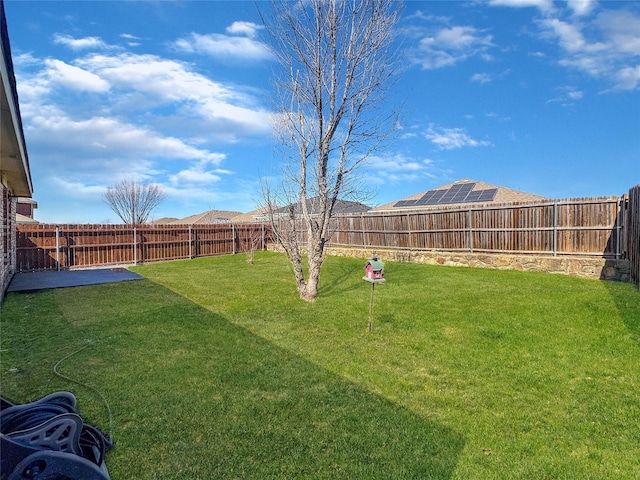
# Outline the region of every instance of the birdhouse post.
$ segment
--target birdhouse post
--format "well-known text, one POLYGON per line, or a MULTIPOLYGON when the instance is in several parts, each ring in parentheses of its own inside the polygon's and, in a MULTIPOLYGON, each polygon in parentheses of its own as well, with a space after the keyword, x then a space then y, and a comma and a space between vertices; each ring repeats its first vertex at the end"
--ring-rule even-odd
POLYGON ((378 283, 382 283, 386 282, 384 275, 384 266, 382 261, 381 261, 374 255, 367 263, 365 266, 365 275, 362 279, 372 284, 371 285, 370 306, 369 312, 368 331, 372 331, 373 313, 374 295, 375 285, 378 283))

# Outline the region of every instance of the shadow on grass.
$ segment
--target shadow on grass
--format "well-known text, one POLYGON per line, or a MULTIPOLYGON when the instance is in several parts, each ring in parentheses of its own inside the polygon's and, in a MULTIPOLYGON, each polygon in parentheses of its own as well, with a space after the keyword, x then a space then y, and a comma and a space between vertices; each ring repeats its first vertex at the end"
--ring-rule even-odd
POLYGON ((323 273, 321 276, 321 283, 319 289, 319 296, 330 296, 347 292, 359 290, 361 286, 353 282, 354 277, 360 276, 364 276, 364 260, 361 268, 355 265, 343 262, 333 262, 334 258, 330 257, 325 262, 323 273), (326 283, 326 277, 331 277, 331 283, 326 283))
POLYGON ((640 291, 633 285, 629 283, 624 283, 606 280, 602 280, 606 287, 620 314, 624 321, 627 328, 636 342, 640 345, 640 291))
MULTIPOLYGON (((157 313, 158 321, 165 323, 167 318, 178 315, 180 325, 172 325, 167 332, 179 328, 180 332, 171 348, 149 364, 152 374, 148 389, 158 388, 158 383, 163 383, 166 392, 157 399, 171 406, 173 437, 164 440, 174 444, 170 450, 150 461, 173 464, 168 473, 182 470, 194 476, 212 474, 217 477, 266 478, 449 478, 455 468, 457 457, 464 444, 462 436, 448 428, 433 423, 368 392, 324 369, 251 333, 196 305, 175 298, 180 307, 176 312, 175 305, 157 313), (171 377, 173 386, 164 382, 171 377)), ((153 444, 156 428, 150 427, 143 445, 153 444)), ((178 296, 162 287, 157 286, 167 296, 178 296)), ((143 386, 150 371, 137 384, 143 386)))
MULTIPOLYGON (((451 478, 466 440, 460 433, 419 416, 249 332, 158 284, 145 280, 130 284, 59 290, 55 295, 59 313, 49 319, 67 332, 64 340, 101 336, 100 345, 66 361, 63 370, 98 386, 109 400, 114 414, 114 437, 117 445, 107 456, 106 463, 113 478, 161 479, 238 478, 391 478, 442 479, 451 478)), ((53 363, 62 353, 52 345, 51 359, 40 354, 41 361, 53 363)), ((18 339, 25 334, 25 323, 16 332, 2 332, 18 339)), ((44 326, 32 321, 27 327, 36 332, 44 326)))

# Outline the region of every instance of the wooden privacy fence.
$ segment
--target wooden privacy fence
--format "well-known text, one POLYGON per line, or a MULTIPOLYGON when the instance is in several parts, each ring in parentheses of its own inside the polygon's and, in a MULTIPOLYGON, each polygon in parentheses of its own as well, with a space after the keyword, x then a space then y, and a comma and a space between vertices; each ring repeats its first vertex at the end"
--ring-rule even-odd
MULTIPOLYGON (((625 258, 627 246, 623 240, 625 233, 625 199, 616 197, 601 197, 552 201, 537 203, 496 205, 471 207, 453 207, 427 211, 375 212, 342 215, 332 219, 332 233, 327 245, 337 247, 355 247, 369 249, 393 249, 459 251, 475 252, 593 256, 617 259, 625 258)), ((299 241, 304 243, 306 234, 303 228, 298 228, 299 241)))
MULTIPOLYGON (((640 287, 640 184, 623 196, 561 200, 535 203, 443 208, 438 210, 371 213, 344 215, 332 219, 332 234, 327 246, 379 249, 433 250, 566 256, 570 255, 629 260, 631 281, 640 287)), ((263 249, 272 239, 271 229, 263 224, 169 225, 142 225, 134 227, 121 225, 26 225, 18 225, 17 240, 17 270, 24 271, 143 263, 176 259, 247 252, 263 249)), ((301 223, 298 229, 299 241, 305 242, 305 233, 301 223)))
POLYGON ((27 224, 18 226, 17 239, 17 271, 79 268, 97 266, 132 264, 247 252, 264 249, 268 238, 268 228, 262 224, 167 225, 70 225, 27 224))

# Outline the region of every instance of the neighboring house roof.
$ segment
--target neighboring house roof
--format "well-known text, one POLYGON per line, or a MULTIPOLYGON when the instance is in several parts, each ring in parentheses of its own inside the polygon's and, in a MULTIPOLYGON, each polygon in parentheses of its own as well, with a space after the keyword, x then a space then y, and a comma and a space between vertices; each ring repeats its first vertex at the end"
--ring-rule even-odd
POLYGON ((38 224, 39 222, 31 217, 17 213, 16 214, 16 223, 19 224, 38 224))
POLYGON ((4 8, 4 2, 0 0, 0 116, 2 120, 0 124, 0 170, 2 180, 13 196, 31 197, 33 193, 33 187, 30 172, 27 152, 19 106, 18 97, 11 54, 7 25, 4 8))
POLYGON ((547 200, 549 198, 504 187, 495 186, 484 182, 467 179, 463 179, 392 202, 373 209, 372 212, 439 208, 445 206, 462 206, 530 202, 547 200))
MULTIPOLYGON (((333 215, 338 214, 361 213, 371 210, 372 208, 359 202, 356 202, 338 199, 333 210, 333 215)), ((306 200, 307 208, 311 215, 316 214, 318 209, 318 198, 314 197, 306 200)), ((282 207, 274 211, 274 215, 283 215, 289 212, 290 207, 282 207)), ((293 204, 296 213, 300 214, 300 203, 293 204)))
POLYGON ((155 220, 149 223, 156 224, 164 224, 175 223, 178 219, 175 217, 162 217, 161 219, 155 220))
POLYGON ((268 221, 267 213, 269 209, 268 207, 262 207, 255 210, 245 213, 236 216, 232 218, 232 222, 236 223, 263 222, 268 221))
POLYGON ((205 212, 180 219, 170 222, 176 224, 186 224, 190 225, 195 224, 209 224, 226 223, 231 222, 232 218, 242 214, 242 212, 234 211, 211 210, 206 212, 205 212))

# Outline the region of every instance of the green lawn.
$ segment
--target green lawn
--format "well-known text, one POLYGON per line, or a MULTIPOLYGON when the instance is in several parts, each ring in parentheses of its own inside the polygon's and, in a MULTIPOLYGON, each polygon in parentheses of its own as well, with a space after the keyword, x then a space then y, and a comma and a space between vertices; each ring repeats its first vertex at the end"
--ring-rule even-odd
POLYGON ((299 301, 290 267, 282 255, 260 252, 251 266, 242 255, 144 265, 132 268, 146 280, 114 284, 7 295, 1 311, 1 395, 22 403, 61 389, 75 392, 86 421, 112 432, 116 445, 106 456, 111 480, 148 479, 274 478, 435 479, 640 479, 640 293, 632 285, 537 273, 385 263, 387 283, 376 286, 373 332, 367 332, 370 285, 362 280, 364 260, 328 257, 323 270, 319 299, 313 305, 299 301), (57 367, 59 372, 84 384, 76 384, 53 374, 52 367, 65 356, 76 352, 57 367))

